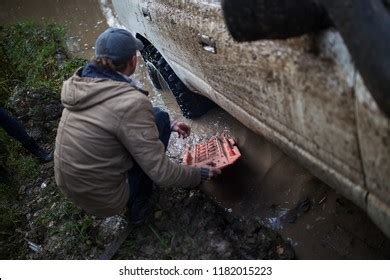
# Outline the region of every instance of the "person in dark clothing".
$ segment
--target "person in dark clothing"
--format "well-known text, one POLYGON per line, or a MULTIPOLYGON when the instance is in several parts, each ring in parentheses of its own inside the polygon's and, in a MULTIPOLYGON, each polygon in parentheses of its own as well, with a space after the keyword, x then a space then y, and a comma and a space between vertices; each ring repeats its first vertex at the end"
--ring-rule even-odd
POLYGON ((42 162, 49 162, 53 160, 53 153, 50 152, 40 147, 33 138, 30 137, 25 130, 22 124, 16 119, 6 110, 0 106, 0 126, 5 130, 7 134, 21 143, 24 148, 25 148, 42 162))

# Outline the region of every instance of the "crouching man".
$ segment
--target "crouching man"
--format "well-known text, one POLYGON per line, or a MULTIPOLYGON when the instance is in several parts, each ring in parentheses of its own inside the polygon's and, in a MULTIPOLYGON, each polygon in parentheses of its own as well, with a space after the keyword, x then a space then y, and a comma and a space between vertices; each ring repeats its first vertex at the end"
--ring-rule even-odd
POLYGON ((58 130, 55 151, 55 176, 58 186, 75 204, 90 214, 100 217, 110 216, 120 213, 128 206, 130 215, 130 221, 134 224, 142 224, 151 212, 151 199, 155 184, 161 186, 195 187, 203 180, 207 180, 219 174, 220 170, 207 166, 199 168, 178 165, 170 160, 165 153, 172 130, 184 137, 189 135, 190 127, 180 122, 171 123, 168 114, 157 108, 153 108, 145 92, 134 85, 129 77, 134 73, 137 63, 136 52, 144 47, 141 42, 125 29, 110 28, 98 37, 95 48, 96 59, 81 69, 62 86, 61 100, 65 107, 58 130))

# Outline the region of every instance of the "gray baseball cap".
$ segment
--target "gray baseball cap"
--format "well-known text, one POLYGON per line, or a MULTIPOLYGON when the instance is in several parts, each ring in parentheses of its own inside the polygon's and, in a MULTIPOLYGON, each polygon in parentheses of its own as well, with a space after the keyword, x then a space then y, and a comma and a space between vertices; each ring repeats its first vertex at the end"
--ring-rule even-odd
POLYGON ((142 42, 138 39, 133 36, 130 32, 124 29, 116 28, 109 28, 101 34, 96 40, 95 49, 96 58, 105 57, 112 59, 114 61, 119 62, 125 61, 131 58, 135 55, 137 50, 141 51, 144 46, 142 42))

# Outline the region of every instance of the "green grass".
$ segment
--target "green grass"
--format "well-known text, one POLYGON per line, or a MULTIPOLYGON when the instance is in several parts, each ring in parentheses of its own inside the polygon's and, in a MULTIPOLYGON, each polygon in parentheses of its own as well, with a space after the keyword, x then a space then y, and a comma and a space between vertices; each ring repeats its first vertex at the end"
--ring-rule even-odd
POLYGON ((27 252, 27 246, 24 237, 23 231, 26 223, 23 208, 24 208, 23 201, 19 196, 18 192, 20 186, 24 185, 33 180, 39 175, 39 167, 38 162, 29 155, 26 155, 20 143, 12 139, 0 128, 0 249, 0 259, 25 259, 27 252))
POLYGON ((13 73, 7 77, 3 83, 9 81, 13 83, 18 82, 23 82, 24 86, 33 89, 46 88, 50 89, 54 92, 59 92, 63 81, 71 75, 76 68, 84 64, 85 60, 76 58, 59 61, 56 58, 56 53, 66 54, 65 31, 63 27, 53 24, 41 25, 31 22, 25 22, 1 28, 1 41, 0 45, 4 56, 3 60, 6 60, 13 73))
POLYGON ((75 70, 85 64, 85 59, 75 58, 70 58, 66 53, 65 29, 60 26, 52 24, 43 25, 31 22, 25 22, 7 26, 0 26, 0 106, 3 106, 14 90, 16 85, 31 89, 29 90, 45 89, 52 92, 58 98, 63 81, 71 76, 75 70), (56 58, 58 53, 61 53, 62 59, 56 58))
MULTIPOLYGON (((0 106, 4 106, 11 93, 13 87, 12 87, 14 76, 13 78, 14 73, 11 69, 11 68, 5 53, 4 53, 2 45, 4 43, 0 43, 0 66, 1 64, 0 71, 0 106)), ((3 35, 4 31, 0 27, 0 42, 3 42, 5 39, 3 35)))
POLYGON ((20 207, 17 192, 13 187, 7 184, 0 183, 0 195, 1 199, 0 208, 0 259, 23 259, 27 251, 27 247, 23 238, 23 234, 21 232, 25 222, 24 223, 23 213, 20 207))
MULTIPOLYGON (((49 208, 43 208, 40 217, 37 218, 38 224, 46 228, 49 234, 53 235, 58 234, 62 235, 77 236, 80 243, 84 243, 89 237, 88 233, 91 228, 93 224, 93 219, 87 215, 83 215, 81 210, 76 207, 68 200, 64 198, 60 193, 56 195, 51 197, 49 204, 53 206, 49 208)), ((47 187, 48 193, 44 196, 48 197, 53 188, 47 187)))
MULTIPOLYGON (((42 89, 46 92, 45 98, 50 99, 59 99, 59 94, 63 81, 71 76, 76 69, 84 64, 86 60, 75 58, 69 58, 66 54, 65 29, 60 26, 52 24, 43 25, 32 22, 25 22, 6 26, 0 26, 0 106, 5 106, 12 95, 19 97, 17 88, 27 89, 31 90, 42 89), (56 53, 60 52, 66 57, 59 62, 56 58, 56 53)), ((12 181, 17 184, 22 184, 32 179, 37 176, 38 168, 37 162, 29 156, 24 155, 24 151, 19 144, 12 140, 0 129, 0 157, 2 170, 7 169, 9 173, 15 174, 12 181)), ((33 110, 38 108, 30 108, 33 110)))
POLYGON ((14 140, 10 140, 11 143, 8 143, 8 151, 9 155, 7 159, 7 166, 9 170, 13 170, 18 172, 13 172, 13 176, 12 181, 21 183, 22 184, 29 182, 37 178, 39 174, 39 165, 37 160, 28 154, 24 154, 24 149, 19 143, 14 140))
MULTIPOLYGON (((60 26, 52 24, 41 25, 30 21, 6 26, 0 26, 0 106, 5 107, 10 104, 10 97, 17 98, 19 93, 27 92, 19 89, 26 89, 32 91, 37 90, 45 93, 44 98, 50 100, 59 100, 61 87, 64 80, 70 77, 76 69, 85 63, 85 59, 71 58, 66 54, 65 29, 60 26), (62 60, 55 57, 59 52, 63 55, 62 60)), ((33 182, 37 179, 41 172, 39 163, 16 141, 12 139, 0 128, 0 255, 0 259, 24 258, 26 251, 26 247, 21 229, 26 224, 23 208, 23 201, 18 194, 19 188, 33 182)), ((41 219, 41 223, 46 225, 51 221, 55 221, 78 212, 67 202, 59 205, 59 209, 48 210, 41 219)), ((91 223, 87 218, 81 224, 71 225, 66 229, 75 234, 81 235, 80 239, 85 239, 91 223)), ((49 139, 50 144, 55 139, 49 139)), ((40 108, 31 108, 32 111, 40 108)))

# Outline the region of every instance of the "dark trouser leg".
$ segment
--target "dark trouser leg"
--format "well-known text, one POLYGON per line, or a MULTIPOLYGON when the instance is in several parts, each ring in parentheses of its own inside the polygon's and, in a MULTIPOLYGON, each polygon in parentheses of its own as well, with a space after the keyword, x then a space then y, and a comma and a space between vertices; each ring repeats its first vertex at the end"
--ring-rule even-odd
POLYGON ((35 141, 27 134, 24 128, 21 123, 9 114, 5 109, 0 107, 0 126, 12 137, 21 143, 25 148, 31 150, 32 146, 36 145, 35 141))
MULTIPOLYGON (((133 167, 128 173, 128 180, 130 191, 130 197, 128 203, 129 208, 131 209, 135 201, 143 201, 148 200, 151 196, 153 192, 153 182, 140 167, 136 162, 133 167)), ((160 109, 155 107, 154 112, 156 124, 159 132, 159 137, 161 141, 164 145, 166 150, 169 142, 171 132, 170 125, 169 115, 165 112, 160 109)))
POLYGON ((164 145, 165 146, 165 150, 167 150, 168 145, 171 134, 171 132, 169 114, 160 109, 161 108, 154 107, 154 112, 156 123, 159 133, 159 138, 164 145))
POLYGON ((41 148, 34 139, 29 136, 20 122, 13 117, 4 109, 0 107, 0 125, 10 136, 14 138, 18 141, 28 150, 40 160, 43 162, 48 162, 53 160, 53 154, 46 150, 41 148))

